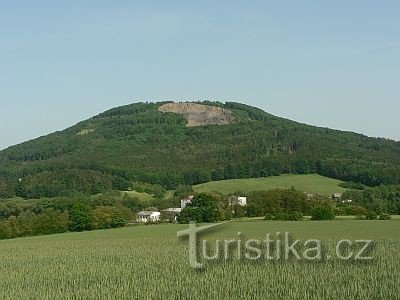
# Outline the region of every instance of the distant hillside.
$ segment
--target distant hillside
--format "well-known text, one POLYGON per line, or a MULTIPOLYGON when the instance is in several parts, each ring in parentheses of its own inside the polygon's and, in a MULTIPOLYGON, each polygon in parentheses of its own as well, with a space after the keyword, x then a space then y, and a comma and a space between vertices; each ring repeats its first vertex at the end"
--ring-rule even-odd
POLYGON ((369 138, 359 134, 309 126, 274 116, 259 109, 238 103, 201 102, 201 110, 190 104, 186 110, 182 110, 182 105, 165 105, 171 102, 158 103, 137 103, 112 109, 62 131, 14 146, 0 152, 0 197, 8 197, 16 195, 27 198, 50 197, 77 193, 94 194, 110 189, 128 189, 134 181, 161 185, 168 189, 173 189, 179 184, 193 185, 214 180, 260 177, 283 174, 303 174, 314 173, 342 180, 360 182, 367 185, 400 184, 400 143, 385 139, 369 138))
POLYGON ((348 190, 338 185, 342 182, 339 180, 333 179, 314 174, 308 174, 306 175, 288 175, 274 176, 262 178, 236 179, 211 182, 197 185, 193 187, 195 192, 201 193, 202 192, 217 192, 228 195, 237 192, 247 192, 267 190, 282 188, 283 189, 289 189, 293 186, 296 190, 314 194, 331 197, 334 193, 341 193, 348 190))

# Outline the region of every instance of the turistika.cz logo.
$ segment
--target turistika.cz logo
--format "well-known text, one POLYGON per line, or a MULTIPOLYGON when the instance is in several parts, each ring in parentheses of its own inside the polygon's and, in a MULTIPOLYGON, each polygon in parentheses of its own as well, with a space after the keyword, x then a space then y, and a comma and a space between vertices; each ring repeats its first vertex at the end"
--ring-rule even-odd
POLYGON ((238 231, 236 239, 221 239, 211 240, 203 238, 204 234, 221 225, 226 223, 215 224, 198 227, 195 222, 191 222, 187 230, 179 231, 176 236, 181 239, 188 238, 189 244, 189 262, 191 267, 195 269, 205 269, 206 262, 225 261, 244 261, 251 262, 263 260, 266 261, 289 261, 293 260, 297 261, 324 262, 334 259, 342 261, 369 261, 373 260, 373 240, 352 240, 344 239, 339 241, 335 244, 334 255, 328 255, 326 248, 321 240, 317 239, 299 240, 293 239, 288 232, 267 233, 264 239, 245 239, 242 233, 238 231))

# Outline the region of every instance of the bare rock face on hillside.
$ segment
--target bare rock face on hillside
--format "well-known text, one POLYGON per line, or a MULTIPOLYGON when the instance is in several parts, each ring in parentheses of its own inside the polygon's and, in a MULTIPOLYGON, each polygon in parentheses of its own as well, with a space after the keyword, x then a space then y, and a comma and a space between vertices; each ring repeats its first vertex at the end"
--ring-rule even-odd
POLYGON ((202 126, 207 125, 224 125, 232 123, 235 121, 233 114, 230 110, 214 106, 205 105, 194 103, 168 103, 159 107, 159 112, 170 112, 184 115, 188 122, 188 127, 202 126))

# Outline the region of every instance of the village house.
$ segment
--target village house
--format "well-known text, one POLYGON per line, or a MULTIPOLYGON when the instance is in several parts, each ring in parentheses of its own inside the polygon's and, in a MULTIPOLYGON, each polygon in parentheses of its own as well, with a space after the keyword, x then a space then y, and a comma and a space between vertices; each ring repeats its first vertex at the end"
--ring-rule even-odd
POLYGON ((177 218, 180 214, 182 212, 182 208, 167 208, 169 209, 162 210, 161 213, 161 220, 166 221, 173 222, 177 222, 177 218))
POLYGON ((194 196, 192 195, 189 196, 183 199, 181 199, 181 208, 182 210, 185 209, 188 204, 191 204, 194 198, 194 196))
POLYGON ((337 201, 341 199, 343 194, 341 193, 335 193, 332 195, 332 199, 337 201))
POLYGON ((231 206, 247 206, 247 197, 235 196, 230 196, 228 201, 231 206))
POLYGON ((303 193, 306 195, 307 199, 313 199, 314 198, 314 194, 309 193, 305 192, 303 193))
POLYGON ((160 221, 161 213, 157 211, 142 211, 137 214, 137 222, 145 223, 150 222, 155 222, 160 221))

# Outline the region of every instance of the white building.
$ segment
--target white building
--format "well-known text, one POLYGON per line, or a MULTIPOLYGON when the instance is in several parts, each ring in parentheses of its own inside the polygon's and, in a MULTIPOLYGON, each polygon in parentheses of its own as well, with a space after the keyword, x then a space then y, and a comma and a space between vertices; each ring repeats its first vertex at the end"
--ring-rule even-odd
POLYGON ((137 222, 147 223, 148 222, 155 222, 160 221, 161 213, 156 211, 142 211, 137 214, 137 222))
POLYGON ((169 209, 162 210, 161 213, 161 219, 163 220, 167 220, 171 222, 177 222, 177 218, 180 214, 182 211, 182 209, 180 208, 167 208, 169 209))
POLYGON ((332 199, 335 200, 340 200, 342 198, 343 194, 341 193, 335 193, 332 195, 332 199))
POLYGON ((241 206, 247 206, 247 197, 238 197, 238 205, 241 206))
POLYGON ((229 204, 232 206, 247 206, 247 197, 239 196, 241 197, 236 196, 232 196, 230 197, 229 198, 229 204))
POLYGON ((192 195, 185 198, 186 199, 181 199, 181 208, 182 210, 185 209, 188 204, 191 204, 194 198, 194 196, 192 195))

